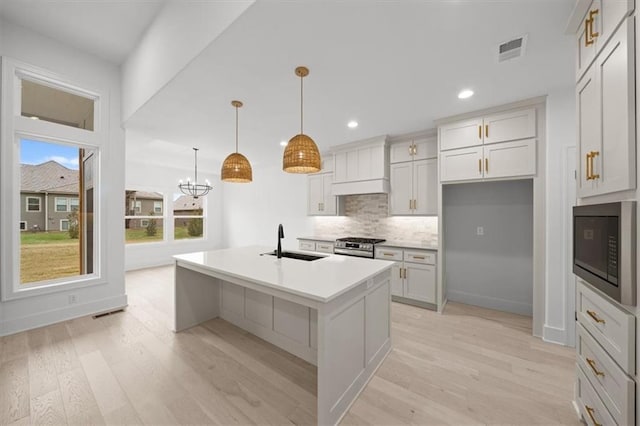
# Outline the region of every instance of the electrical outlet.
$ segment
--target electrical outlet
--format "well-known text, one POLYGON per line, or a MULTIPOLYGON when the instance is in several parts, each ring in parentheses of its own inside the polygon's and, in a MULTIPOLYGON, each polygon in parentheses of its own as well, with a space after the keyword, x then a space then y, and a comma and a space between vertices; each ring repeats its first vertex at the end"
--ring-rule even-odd
POLYGON ((76 294, 72 294, 70 295, 69 296, 69 304, 76 304, 78 301, 78 296, 76 294))
POLYGON ((477 229, 477 235, 479 236, 483 236, 484 234, 484 228, 482 226, 478 226, 477 229))

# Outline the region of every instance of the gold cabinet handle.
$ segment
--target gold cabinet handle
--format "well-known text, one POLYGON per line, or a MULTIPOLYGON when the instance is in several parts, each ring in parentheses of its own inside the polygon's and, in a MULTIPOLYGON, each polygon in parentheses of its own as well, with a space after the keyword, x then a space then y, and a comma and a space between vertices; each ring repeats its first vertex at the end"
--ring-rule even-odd
POLYGON ((487 125, 485 125, 485 138, 488 138, 489 136, 489 126, 487 125))
POLYGON ((478 159, 478 166, 479 174, 482 174, 482 160, 480 159, 478 159))
POLYGON ((416 155, 418 154, 417 149, 417 145, 413 144, 413 154, 416 155))
POLYGON ((592 180, 591 171, 591 152, 587 153, 586 154, 586 180, 592 180))
POLYGON ((598 156, 599 155, 599 151, 591 151, 590 154, 590 159, 591 177, 590 175, 591 180, 599 179, 600 177, 600 175, 594 173, 594 158, 598 156))
POLYGON ((403 278, 406 279, 407 277, 407 269, 405 268, 403 268, 403 278))
POLYGON ((394 256, 394 253, 383 252, 383 255, 386 256, 394 256))
POLYGON ((590 310, 586 310, 587 314, 595 321, 598 323, 606 324, 604 323, 606 323, 604 319, 599 318, 596 312, 590 310))
POLYGON ((478 128, 478 135, 479 139, 482 139, 482 125, 479 125, 478 128))
POLYGON ((417 210, 417 201, 415 198, 413 201, 413 206, 414 210, 417 210))
POLYGON ((417 256, 415 255, 411 257, 415 258, 413 259, 423 260, 426 258, 423 256, 417 256))
POLYGON ((409 147, 409 155, 413 155, 413 145, 412 143, 409 147))
POLYGON ((585 404, 585 408, 594 425, 595 426, 602 426, 602 424, 598 423, 595 418, 593 414, 595 411, 595 409, 586 405, 585 404))
POLYGON ((595 361, 587 357, 586 360, 586 361, 589 365, 596 376, 600 376, 604 377, 605 375, 605 374, 597 369, 595 361))
POLYGON ((488 173, 489 171, 489 165, 488 158, 485 158, 485 173, 488 173))
POLYGON ((589 28, 589 33, 593 43, 593 39, 599 37, 599 33, 597 32, 593 32, 593 25, 595 21, 595 16, 599 14, 599 9, 595 9, 595 10, 590 11, 589 16, 590 23, 589 28))
POLYGON ((588 47, 594 43, 593 39, 591 39, 592 25, 593 21, 589 18, 588 17, 585 21, 585 36, 584 34, 585 42, 585 47, 588 47))
POLYGON ((399 268, 399 277, 400 279, 404 278, 402 276, 402 269, 404 268, 399 268))
POLYGON ((409 209, 412 210, 412 201, 410 198, 409 203, 409 209))

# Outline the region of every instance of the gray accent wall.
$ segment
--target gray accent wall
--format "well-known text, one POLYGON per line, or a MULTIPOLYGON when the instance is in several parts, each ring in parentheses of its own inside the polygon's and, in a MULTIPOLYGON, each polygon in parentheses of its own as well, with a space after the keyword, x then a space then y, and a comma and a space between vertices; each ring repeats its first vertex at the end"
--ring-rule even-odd
POLYGON ((531 179, 521 180, 448 185, 443 186, 443 213, 445 264, 445 277, 448 300, 531 316, 533 300, 533 183, 531 179), (485 235, 478 235, 478 227, 482 227, 485 235))

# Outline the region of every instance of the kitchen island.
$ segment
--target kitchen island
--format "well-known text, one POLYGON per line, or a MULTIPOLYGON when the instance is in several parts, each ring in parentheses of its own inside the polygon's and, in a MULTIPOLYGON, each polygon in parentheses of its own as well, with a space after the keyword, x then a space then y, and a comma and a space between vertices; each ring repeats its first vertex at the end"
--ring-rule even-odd
POLYGON ((287 258, 280 259, 266 253, 274 251, 268 247, 253 246, 248 247, 193 253, 175 256, 175 311, 174 331, 178 332, 213 318, 220 317, 317 366, 317 408, 318 424, 337 424, 391 350, 390 327, 390 273, 393 262, 336 255, 325 255, 317 260, 309 261, 287 258))

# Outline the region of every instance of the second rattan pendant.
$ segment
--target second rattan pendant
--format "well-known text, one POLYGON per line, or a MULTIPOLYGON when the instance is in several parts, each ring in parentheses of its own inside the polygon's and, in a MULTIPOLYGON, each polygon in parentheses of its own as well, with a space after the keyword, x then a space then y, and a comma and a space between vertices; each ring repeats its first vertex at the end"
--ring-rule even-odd
POLYGON ((243 155, 238 152, 238 108, 243 106, 242 102, 235 100, 230 103, 236 110, 236 152, 229 155, 223 162, 221 170, 221 180, 226 182, 241 183, 247 183, 252 182, 252 168, 248 159, 243 155))

